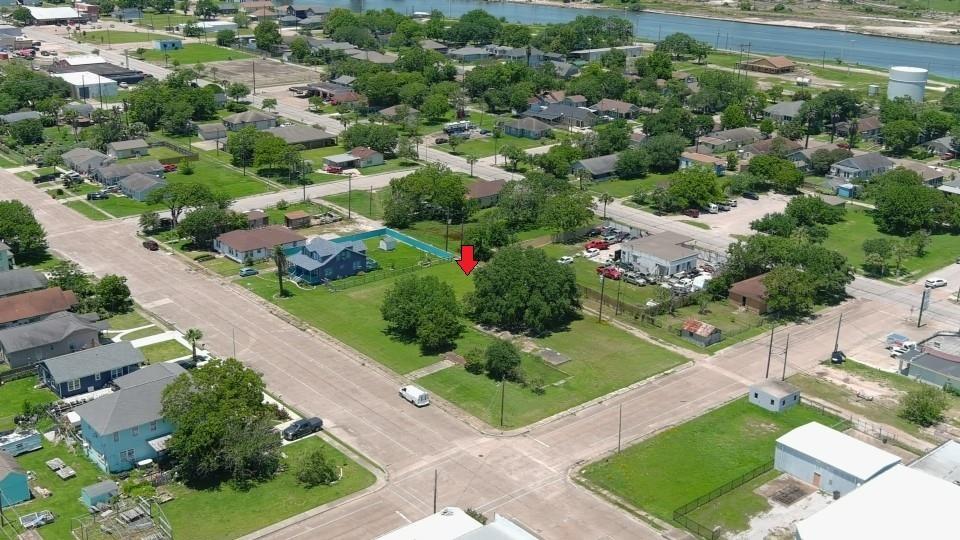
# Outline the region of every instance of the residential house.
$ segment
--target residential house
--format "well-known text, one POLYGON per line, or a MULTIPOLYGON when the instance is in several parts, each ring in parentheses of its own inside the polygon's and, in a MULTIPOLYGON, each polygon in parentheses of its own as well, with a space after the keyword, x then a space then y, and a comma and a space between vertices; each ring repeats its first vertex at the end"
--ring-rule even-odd
POLYGON ((361 241, 337 242, 315 237, 305 244, 299 251, 287 257, 289 271, 291 275, 312 285, 351 276, 368 269, 368 262, 365 243, 361 241))
POLYGON ((942 167, 931 166, 917 161, 909 160, 900 160, 900 166, 916 173, 920 176, 924 184, 931 187, 939 187, 947 181, 952 181, 957 175, 953 169, 942 167))
POLYGON ((779 74, 791 72, 796 69, 796 63, 783 56, 776 56, 774 57, 765 57, 747 61, 739 62, 738 65, 740 68, 745 70, 770 74, 779 74))
POLYGON ((604 98, 589 108, 601 116, 606 116, 618 119, 634 119, 640 111, 639 107, 631 103, 618 100, 604 98))
POLYGON ((13 456, 5 452, 0 452, 0 508, 11 506, 30 500, 31 496, 28 480, 28 475, 13 456))
POLYGON ((364 100, 364 97, 359 93, 352 91, 348 91, 335 94, 329 100, 331 105, 337 105, 357 103, 358 104, 364 100))
POLYGON ((282 27, 294 27, 298 25, 301 20, 295 16, 289 15, 284 15, 277 18, 277 20, 282 27))
POLYGON ((490 52, 483 48, 469 46, 452 50, 448 53, 450 57, 462 63, 479 61, 487 59, 492 56, 490 52))
POLYGON ((534 47, 523 47, 511 48, 507 47, 506 50, 500 51, 497 57, 509 62, 517 62, 522 63, 530 67, 537 67, 544 62, 544 52, 534 47))
POLYGON ((94 178, 99 182, 107 186, 117 185, 123 179, 137 173, 158 177, 162 177, 164 172, 163 164, 156 160, 145 161, 129 163, 104 165, 96 169, 93 173, 94 178))
POLYGON ((330 82, 341 85, 347 87, 351 87, 356 81, 356 77, 351 76, 347 75, 341 75, 330 82))
POLYGON ((65 165, 72 170, 82 174, 89 174, 110 160, 108 156, 98 151, 87 148, 75 148, 62 154, 61 157, 65 165))
POLYGON ((286 250, 304 245, 306 238, 282 226, 268 226, 262 228, 250 230, 245 229, 232 231, 221 235, 214 240, 213 249, 228 258, 242 264, 264 260, 272 257, 275 247, 280 246, 286 250))
POLYGON ((628 241, 621 245, 621 263, 636 271, 648 275, 663 276, 696 268, 699 256, 697 252, 687 245, 694 240, 686 236, 671 232, 660 233, 628 241))
POLYGON ((66 311, 75 306, 78 302, 76 295, 71 291, 65 291, 58 287, 47 288, 0 298, 0 328, 30 323, 52 314, 66 311))
POLYGON ((120 159, 135 157, 141 157, 146 156, 149 152, 149 146, 145 140, 141 139, 132 139, 134 140, 118 141, 107 144, 107 153, 111 158, 120 159))
POLYGON ((284 218, 285 227, 292 229, 305 228, 311 226, 311 215, 304 211, 298 210, 285 213, 284 218))
POLYGON ((351 58, 385 66, 391 66, 396 63, 399 57, 398 55, 391 53, 384 54, 377 51, 360 50, 348 55, 351 58))
POLYGON ((166 185, 168 183, 162 178, 140 173, 135 173, 120 180, 119 185, 122 193, 126 196, 134 200, 141 202, 146 201, 150 193, 157 189, 166 185))
POLYGON ((630 139, 627 145, 632 148, 636 148, 642 145, 646 140, 648 136, 642 132, 635 131, 630 133, 630 139))
POLYGON ((930 140, 922 144, 924 148, 941 159, 947 160, 952 159, 957 155, 957 149, 953 143, 953 137, 948 135, 940 138, 930 140))
POLYGON ((0 241, 0 276, 7 273, 13 269, 14 265, 14 256, 10 247, 1 240, 0 241))
POLYGON ((571 107, 586 108, 588 101, 585 96, 581 95, 566 95, 562 103, 571 107))
POLYGON ((946 194, 955 196, 960 195, 960 180, 955 180, 950 182, 946 182, 937 188, 938 189, 946 194))
POLYGON ((199 138, 203 140, 208 140, 223 139, 227 137, 227 130, 225 126, 219 123, 206 123, 204 124, 197 124, 196 127, 199 138))
POLYGON ((616 167, 619 158, 617 154, 610 154, 602 156, 579 160, 573 164, 572 169, 575 175, 580 171, 584 171, 589 175, 591 180, 596 181, 609 179, 616 175, 616 167))
POLYGON ((867 181, 872 177, 883 173, 895 167, 895 163, 886 157, 879 153, 870 153, 848 158, 833 164, 830 169, 828 176, 839 180, 845 180, 849 181, 854 180, 867 181))
POLYGON ((48 282, 46 277, 41 273, 29 268, 12 269, 12 254, 8 254, 10 248, 0 241, 0 252, 7 253, 6 260, 0 259, 0 297, 5 297, 22 293, 46 288, 48 282))
POLYGON ((231 115, 223 119, 223 123, 228 131, 237 131, 247 126, 251 126, 258 130, 265 130, 276 126, 276 117, 269 114, 254 110, 249 110, 231 115))
POLYGON ((265 227, 269 225, 269 216, 261 210, 251 210, 244 213, 247 221, 247 229, 257 229, 265 227))
POLYGON ((0 116, 0 123, 7 124, 14 124, 22 121, 31 120, 39 120, 43 117, 39 112, 33 111, 22 111, 1 115, 0 116))
POLYGON ((579 74, 580 70, 576 65, 566 62, 552 62, 557 76, 563 79, 569 79, 579 74))
POLYGON ((107 323, 96 320, 96 316, 82 316, 67 312, 61 312, 34 322, 10 327, 0 330, 0 360, 5 361, 10 368, 19 368, 32 365, 44 360, 99 346, 101 333, 107 328, 107 323))
POLYGON ((274 135, 282 139, 289 145, 299 145, 306 149, 310 149, 335 145, 336 143, 336 135, 327 132, 321 129, 303 125, 291 125, 287 126, 281 126, 265 129, 264 132, 274 135))
POLYGON ((687 151, 683 151, 679 159, 679 169, 685 169, 693 167, 705 167, 712 170, 718 176, 723 176, 726 171, 727 159, 711 155, 687 151))
POLYGON ((117 378, 140 369, 140 365, 147 363, 144 355, 128 341, 119 341, 41 361, 37 366, 40 383, 46 386, 62 399, 75 395, 96 391, 108 386, 117 378))
POLYGON ((803 149, 802 145, 795 141, 782 137, 776 137, 768 139, 764 139, 742 147, 738 152, 741 162, 746 162, 759 155, 766 155, 771 154, 786 158, 803 149))
POLYGON ((404 105, 396 105, 379 110, 379 114, 390 121, 397 122, 402 122, 409 118, 410 119, 415 119, 419 116, 419 112, 417 109, 404 105))
POLYGON ((363 147, 358 147, 351 150, 347 153, 324 157, 324 163, 331 166, 340 167, 344 169, 353 168, 360 169, 384 164, 384 158, 383 154, 369 148, 363 147))
POLYGON ((882 122, 878 116, 866 116, 853 121, 838 122, 836 128, 836 134, 842 137, 848 138, 855 124, 857 133, 860 139, 870 141, 875 141, 881 136, 882 122))
POLYGON ((840 148, 835 144, 824 144, 814 148, 802 148, 787 155, 786 159, 790 161, 799 169, 804 172, 810 171, 812 164, 812 154, 818 150, 824 150, 831 151, 840 148))
POLYGON ((767 274, 762 274, 757 276, 734 283, 729 290, 728 297, 731 302, 736 306, 762 314, 766 313, 767 309, 767 292, 766 287, 763 281, 767 274))
POLYGON ((511 136, 527 138, 537 140, 549 136, 552 132, 551 126, 535 118, 529 117, 508 121, 502 126, 504 133, 511 136))
POLYGON ((534 118, 556 126, 581 127, 590 127, 596 124, 598 120, 597 116, 594 112, 587 109, 563 104, 552 104, 544 106, 542 105, 532 107, 521 115, 527 117, 534 118))
POLYGON ((218 5, 218 13, 221 15, 235 15, 239 10, 240 3, 236 2, 229 1, 227 2, 220 2, 218 5))
POLYGON ((791 101, 779 102, 769 106, 764 109, 764 117, 780 123, 789 122, 799 117, 800 110, 805 102, 804 100, 799 100, 795 101, 791 101))
MULTIPOLYGON (((77 121, 79 126, 82 121, 87 120, 87 122, 95 109, 92 104, 81 102, 71 102, 64 105, 61 109, 61 116, 68 111, 72 111, 78 115, 77 121)), ((69 124, 70 123, 64 119, 65 124, 69 124)))
POLYGON ((449 51, 449 47, 445 44, 432 40, 428 39, 424 39, 419 42, 420 47, 426 50, 430 50, 446 55, 449 51))
POLYGON ((639 45, 628 45, 626 46, 608 47, 577 50, 572 51, 568 54, 574 58, 588 62, 598 60, 608 53, 615 49, 623 51, 627 57, 629 63, 629 58, 642 56, 642 47, 639 45))
POLYGON ((287 5, 283 11, 286 15, 295 17, 298 19, 304 19, 317 14, 312 6, 300 5, 287 5))
POLYGON ((565 103, 566 93, 564 90, 550 90, 544 92, 537 96, 531 104, 548 105, 565 103))
POLYGON ((80 500, 87 508, 93 508, 101 504, 108 504, 113 500, 119 496, 119 485, 115 482, 111 480, 106 480, 81 488, 80 500))
POLYGON ((308 17, 299 20, 298 25, 301 29, 306 29, 310 30, 314 29, 318 29, 322 27, 325 21, 325 16, 315 15, 308 17))
POLYGON ((754 143, 760 140, 761 134, 759 130, 755 128, 744 127, 717 131, 711 133, 698 139, 696 151, 700 153, 719 154, 737 150, 746 145, 754 143))
POLYGON ((467 200, 475 203, 478 208, 485 208, 496 205, 499 199, 500 193, 506 184, 505 180, 496 180, 488 181, 480 180, 473 183, 468 187, 467 200))
POLYGON ((74 409, 80 417, 80 429, 87 455, 105 472, 111 474, 133 469, 140 461, 155 460, 166 450, 166 443, 173 432, 173 426, 162 417, 162 391, 186 370, 175 363, 165 362, 154 364, 114 380, 116 391, 97 398, 74 409))

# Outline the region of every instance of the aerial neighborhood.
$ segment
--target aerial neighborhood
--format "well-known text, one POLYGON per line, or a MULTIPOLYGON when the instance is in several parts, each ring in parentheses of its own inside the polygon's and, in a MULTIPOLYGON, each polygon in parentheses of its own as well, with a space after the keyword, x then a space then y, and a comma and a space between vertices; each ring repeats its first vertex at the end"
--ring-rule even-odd
POLYGON ((955 539, 960 480, 960 50, 954 4, 705 2, 666 0, 654 15, 638 2, 511 1, 447 6, 203 0, 53 4, 25 0, 0 7, 0 528, 7 539, 104 540, 347 538, 393 540, 665 539, 955 539))

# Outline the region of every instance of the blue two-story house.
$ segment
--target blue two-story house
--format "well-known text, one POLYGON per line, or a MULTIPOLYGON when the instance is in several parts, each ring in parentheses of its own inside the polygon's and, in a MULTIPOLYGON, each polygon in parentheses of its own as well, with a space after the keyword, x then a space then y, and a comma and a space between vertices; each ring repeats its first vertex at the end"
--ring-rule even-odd
POLYGON ((106 473, 117 473, 134 468, 138 462, 150 459, 155 460, 166 450, 166 444, 173 432, 173 426, 162 417, 162 391, 179 375, 185 373, 184 369, 175 363, 165 362, 149 366, 114 380, 115 391, 78 407, 75 411, 80 417, 81 434, 86 443, 85 449, 89 458, 106 473))
POLYGON ((113 380, 138 370, 146 361, 142 353, 129 342, 116 342, 48 359, 39 363, 37 368, 39 380, 61 398, 99 390, 110 385, 113 380))
POLYGON ((335 242, 318 237, 310 240, 295 253, 287 257, 289 273, 293 276, 313 285, 354 275, 362 271, 368 270, 372 261, 368 262, 365 243, 359 240, 347 242, 335 242))

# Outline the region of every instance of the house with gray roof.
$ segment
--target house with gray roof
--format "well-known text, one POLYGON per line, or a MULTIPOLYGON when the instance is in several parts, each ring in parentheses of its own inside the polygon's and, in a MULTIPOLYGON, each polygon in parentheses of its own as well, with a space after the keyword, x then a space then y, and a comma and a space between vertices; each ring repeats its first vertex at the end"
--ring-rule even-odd
POLYGON ((855 156, 842 160, 832 165, 827 176, 834 179, 847 181, 858 180, 865 181, 876 175, 881 174, 895 167, 895 163, 886 157, 879 153, 869 153, 864 155, 855 156))
POLYGON ((24 111, 20 112, 16 112, 3 115, 0 115, 0 122, 7 124, 12 124, 27 120, 39 120, 42 116, 39 112, 33 111, 24 111))
POLYGON ((224 125, 217 123, 206 123, 204 124, 197 124, 196 127, 198 135, 202 140, 207 140, 222 139, 227 137, 227 131, 224 125))
POLYGON ((0 360, 7 363, 10 368, 18 368, 35 364, 45 360, 87 349, 95 348, 100 345, 100 335, 107 327, 107 323, 96 320, 96 316, 83 316, 68 312, 60 312, 31 323, 10 327, 0 330, 0 360))
POLYGON ((663 232, 658 234, 648 236, 628 241, 621 245, 621 262, 639 272, 650 275, 667 275, 696 268, 698 260, 698 253, 689 246, 693 239, 683 235, 671 232, 663 232))
POLYGON ((800 110, 805 101, 801 100, 793 101, 779 102, 769 106, 764 109, 764 117, 769 118, 776 122, 789 122, 799 117, 800 110))
POLYGON ((139 173, 135 173, 120 180, 119 185, 123 194, 128 197, 137 201, 144 202, 151 192, 167 184, 166 180, 160 177, 139 173))
POLYGON ((640 110, 637 105, 619 100, 604 98, 589 108, 600 115, 607 116, 618 119, 631 119, 636 117, 640 110))
MULTIPOLYGON (((571 63, 559 61, 554 61, 553 64, 557 76, 563 79, 569 79, 577 75, 580 71, 579 67, 571 63)), ((544 60, 549 62, 549 59, 544 60)))
POLYGON ((0 273, 4 273, 13 269, 14 263, 14 257, 11 248, 0 239, 0 273))
POLYGON ((81 436, 86 443, 85 449, 88 457, 106 473, 116 473, 132 469, 140 462, 149 459, 156 460, 166 449, 166 444, 174 430, 173 426, 162 417, 162 391, 179 376, 187 372, 175 363, 166 362, 150 365, 126 375, 114 379, 115 391, 80 406, 74 410, 80 417, 81 436))
POLYGON ((949 135, 935 139, 929 140, 921 145, 929 152, 938 156, 942 159, 951 159, 958 153, 956 148, 953 143, 953 137, 949 135))
POLYGON ((449 47, 445 44, 432 40, 428 39, 424 39, 419 42, 420 47, 426 50, 431 50, 437 52, 441 54, 447 54, 449 51, 449 47))
POLYGON ((307 242, 297 253, 287 256, 290 275, 313 285, 351 276, 368 269, 368 262, 365 245, 363 241, 338 242, 316 237, 307 242))
POLYGON ((281 138, 289 145, 298 145, 302 146, 306 149, 311 149, 321 147, 336 145, 336 135, 329 133, 324 130, 304 125, 277 126, 263 131, 267 132, 281 138))
POLYGON ((553 125, 560 125, 574 127, 589 127, 595 125, 598 120, 597 115, 591 110, 562 103, 556 103, 545 105, 535 105, 523 113, 521 116, 535 118, 553 125))
POLYGON ((483 60, 490 58, 492 54, 484 48, 479 47, 467 46, 449 51, 448 55, 452 58, 462 63, 469 62, 473 62, 483 60))
POLYGON ((580 160, 574 163, 572 167, 574 174, 582 170, 589 174, 590 178, 595 181, 600 180, 606 180, 616 175, 616 166, 619 158, 617 154, 610 154, 608 155, 580 160))
POLYGON ((254 110, 248 110, 243 112, 238 113, 228 116, 223 119, 223 123, 228 131, 237 131, 247 126, 251 126, 258 130, 264 130, 276 126, 276 117, 269 114, 254 110))
POLYGON ((111 161, 108 156, 98 151, 87 148, 74 148, 62 154, 61 156, 65 165, 75 172, 82 174, 89 174, 95 170, 111 161))
POLYGON ((131 139, 133 140, 117 141, 107 144, 107 154, 114 159, 119 159, 146 156, 149 152, 149 144, 143 139, 131 139))
POLYGON ((118 164, 119 163, 102 166, 98 168, 93 172, 93 176, 102 184, 109 186, 116 185, 123 179, 138 173, 158 177, 162 177, 164 170, 162 165, 156 160, 148 160, 148 161, 118 164))
POLYGON ((92 392, 111 385, 113 380, 138 370, 146 361, 142 353, 128 341, 119 341, 41 361, 37 366, 39 381, 49 388, 61 398, 92 392))
POLYGON ((48 282, 46 277, 41 273, 29 268, 20 268, 0 272, 0 297, 4 297, 22 293, 46 288, 48 282))
POLYGON ((88 118, 92 115, 94 108, 93 106, 87 103, 77 102, 66 103, 61 109, 61 112, 70 111, 74 111, 78 116, 88 118))
POLYGON ((529 117, 525 117, 508 122, 503 125, 503 132, 508 135, 532 139, 536 140, 550 135, 552 131, 552 127, 544 122, 535 118, 529 117))

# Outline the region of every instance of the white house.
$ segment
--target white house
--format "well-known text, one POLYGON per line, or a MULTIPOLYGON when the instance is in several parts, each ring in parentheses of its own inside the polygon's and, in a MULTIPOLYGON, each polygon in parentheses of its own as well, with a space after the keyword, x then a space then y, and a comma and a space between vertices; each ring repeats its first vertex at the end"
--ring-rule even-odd
POLYGON ((772 412, 780 412, 796 405, 800 402, 800 390, 792 384, 776 379, 767 379, 767 380, 751 385, 748 391, 748 400, 754 404, 772 412))
POLYGON ((221 235, 215 239, 213 245, 214 249, 228 258, 240 263, 253 262, 270 258, 273 254, 275 247, 291 248, 304 246, 306 242, 305 237, 281 226, 269 226, 256 229, 245 229, 232 231, 221 235))
POLYGON ((632 267, 636 271, 649 275, 667 275, 696 268, 698 260, 698 253, 684 244, 692 241, 692 238, 671 232, 663 232, 658 234, 632 240, 621 245, 621 262, 632 267))
POLYGON ((63 79, 71 87, 71 97, 78 99, 85 99, 90 98, 116 96, 118 92, 118 83, 111 79, 86 71, 81 72, 61 73, 52 74, 53 76, 63 79))

